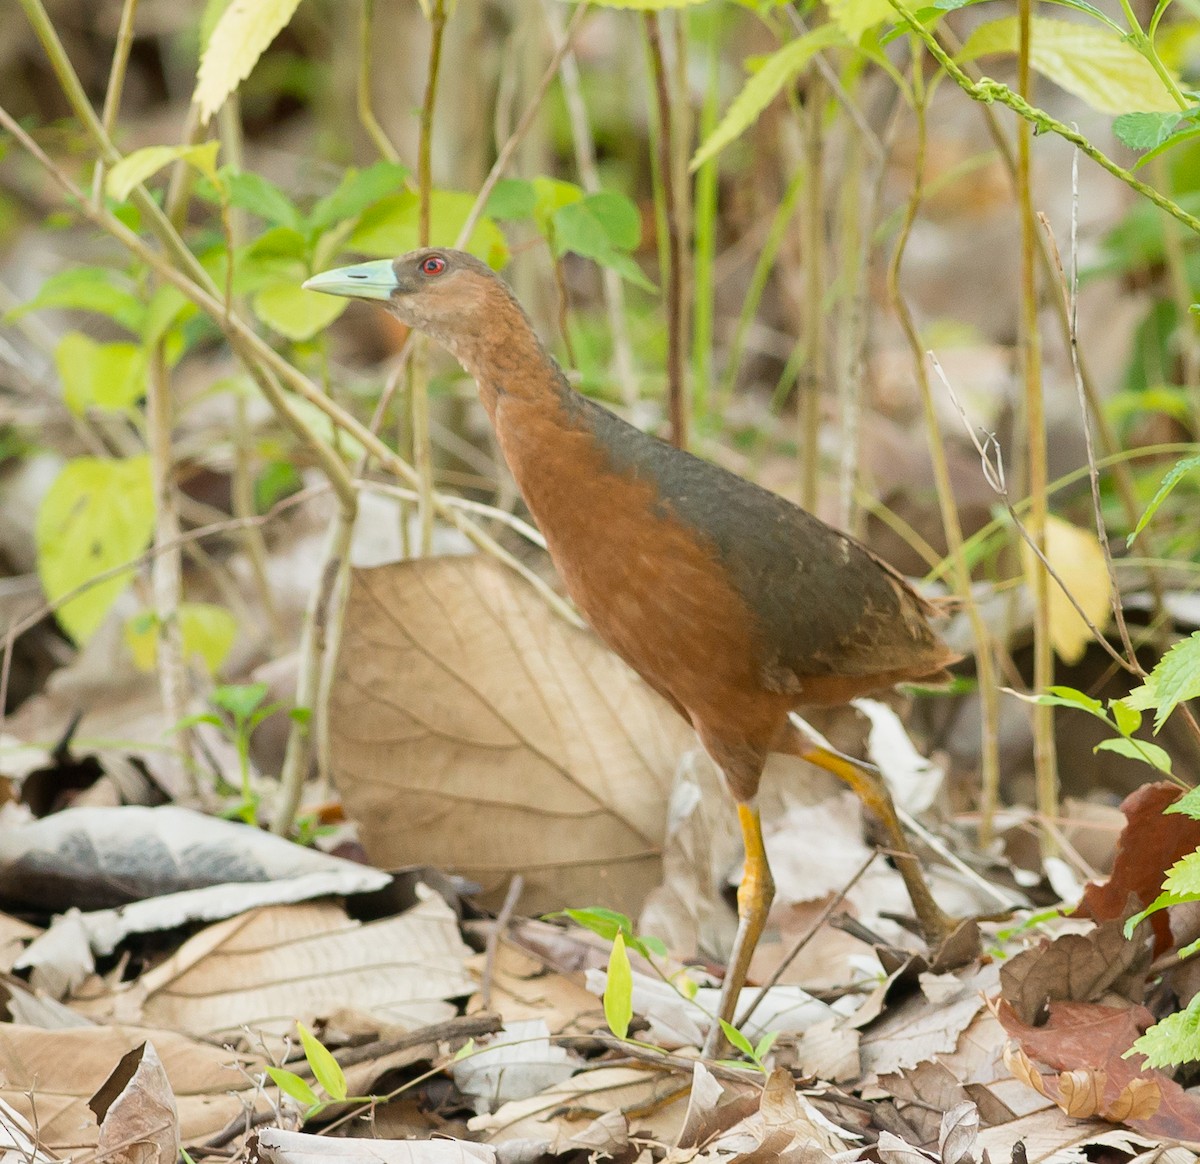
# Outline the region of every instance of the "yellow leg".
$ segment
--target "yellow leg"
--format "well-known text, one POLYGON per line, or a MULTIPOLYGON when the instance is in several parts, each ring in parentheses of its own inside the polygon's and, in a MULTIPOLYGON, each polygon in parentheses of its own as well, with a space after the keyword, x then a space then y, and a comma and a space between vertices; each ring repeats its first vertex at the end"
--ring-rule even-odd
MULTIPOLYGON (((764 929, 775 889, 763 841, 760 816, 756 807, 745 803, 738 803, 738 813, 744 842, 745 858, 743 877, 737 894, 739 923, 719 1001, 718 1016, 731 1024, 734 1020, 735 1011, 753 953, 764 929)), ((703 1053, 706 1058, 715 1057, 724 1045, 724 1037, 719 1024, 714 1023, 707 1037, 703 1053)))
POLYGON ((897 868, 903 879, 926 940, 936 949, 954 929, 954 922, 938 906, 929 889, 918 860, 911 850, 903 831, 890 794, 880 773, 872 767, 858 764, 824 748, 813 746, 800 752, 802 758, 832 773, 847 784, 884 826, 897 868))

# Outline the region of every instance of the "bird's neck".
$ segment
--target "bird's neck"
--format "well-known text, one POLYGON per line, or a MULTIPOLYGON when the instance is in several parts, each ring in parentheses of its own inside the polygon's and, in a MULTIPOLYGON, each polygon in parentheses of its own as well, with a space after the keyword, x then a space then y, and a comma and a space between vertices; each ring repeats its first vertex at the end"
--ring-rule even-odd
POLYGON ((476 381, 481 401, 494 425, 497 420, 497 410, 501 403, 529 405, 551 411, 561 407, 563 398, 572 391, 559 367, 542 344, 529 320, 515 300, 508 300, 489 313, 492 317, 486 324, 486 332, 459 341, 454 347, 454 354, 476 381))

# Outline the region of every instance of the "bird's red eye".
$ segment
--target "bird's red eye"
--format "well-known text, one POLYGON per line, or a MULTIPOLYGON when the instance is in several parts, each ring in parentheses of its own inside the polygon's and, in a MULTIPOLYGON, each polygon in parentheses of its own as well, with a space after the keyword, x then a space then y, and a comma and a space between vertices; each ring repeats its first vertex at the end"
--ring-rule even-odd
POLYGON ((446 269, 446 262, 444 258, 436 255, 431 255, 422 260, 420 268, 423 273, 429 276, 435 276, 440 274, 446 269))

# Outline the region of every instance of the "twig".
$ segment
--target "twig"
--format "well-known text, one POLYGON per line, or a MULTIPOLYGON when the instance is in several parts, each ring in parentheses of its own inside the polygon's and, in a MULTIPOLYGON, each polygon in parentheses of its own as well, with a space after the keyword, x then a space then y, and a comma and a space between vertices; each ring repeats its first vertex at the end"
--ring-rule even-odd
POLYGON ((484 1010, 490 1010, 495 967, 500 942, 507 928, 524 888, 524 877, 518 873, 513 876, 500 910, 490 929, 486 943, 485 962, 481 981, 480 996, 484 1010))
POLYGON ((829 901, 803 935, 796 941, 791 949, 760 989, 758 993, 734 1025, 739 1029, 743 1029, 750 1018, 798 955, 810 942, 850 891, 867 871, 879 853, 879 849, 874 848, 849 880, 829 901))
MULTIPOLYGON (((116 125, 132 43, 138 0, 124 0, 110 70, 101 117, 101 123, 106 133, 112 134, 116 125)), ((93 169, 92 194, 98 205, 103 203, 104 196, 105 162, 103 158, 98 158, 93 169)))
POLYGON ((399 154, 374 114, 371 89, 372 69, 372 36, 374 0, 362 0, 359 27, 359 56, 356 92, 357 111, 360 123, 382 158, 393 163, 399 162, 399 154))
POLYGON ((664 281, 664 295, 666 300, 668 344, 666 368, 671 441, 679 448, 686 448, 688 441, 688 411, 684 373, 683 253, 680 232, 678 195, 674 173, 672 109, 661 42, 658 13, 646 11, 644 20, 658 110, 658 135, 659 179, 662 184, 663 204, 666 234, 667 266, 664 281))

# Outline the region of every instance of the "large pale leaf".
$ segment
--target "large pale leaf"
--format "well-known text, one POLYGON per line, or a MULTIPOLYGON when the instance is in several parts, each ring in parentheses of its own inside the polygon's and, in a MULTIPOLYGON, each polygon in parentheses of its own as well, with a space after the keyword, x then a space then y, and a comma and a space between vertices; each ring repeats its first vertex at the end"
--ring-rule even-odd
POLYGON ((198 105, 202 121, 206 123, 251 71, 264 51, 287 24, 299 4, 299 0, 232 0, 219 19, 201 59, 193 101, 198 105))
MULTIPOLYGON (((383 257, 390 257, 418 247, 419 198, 414 192, 407 191, 380 200, 364 212, 347 245, 351 249, 383 257)), ((435 246, 453 246, 474 202, 474 197, 464 192, 436 189, 430 195, 430 243, 435 246)), ((476 224, 465 249, 497 270, 508 262, 508 248, 503 234, 495 223, 484 215, 476 224)))
POLYGON ((842 31, 835 24, 825 24, 796 39, 768 57, 749 79, 720 122, 695 153, 690 164, 693 170, 714 157, 748 128, 786 85, 799 75, 815 53, 822 49, 843 41, 842 31))
POLYGON ((144 148, 126 156, 113 166, 107 177, 105 185, 107 193, 118 201, 124 201, 136 186, 147 180, 164 167, 178 161, 185 161, 211 179, 216 179, 215 162, 220 143, 213 141, 197 145, 187 146, 153 146, 144 148))
POLYGON ((264 287, 254 296, 252 304, 255 315, 262 321, 291 340, 299 342, 310 339, 340 316, 348 304, 348 300, 335 298, 303 289, 297 282, 277 282, 264 287))
POLYGON ((561 621, 524 581, 486 557, 456 557, 405 562, 355 571, 330 706, 334 777, 373 863, 383 867, 425 861, 454 870, 500 893, 517 871, 526 876, 525 910, 594 903, 632 912, 657 882, 669 791, 678 755, 696 742, 691 729, 593 636, 561 621))
MULTIPOLYGON (((1079 605, 1097 627, 1104 630, 1111 613, 1111 584, 1102 549, 1095 535, 1052 515, 1048 518, 1045 534, 1045 551, 1047 559, 1079 605)), ((1049 587, 1049 605, 1051 637, 1056 653, 1067 663, 1078 662, 1092 637, 1087 625, 1058 585, 1051 579, 1049 587)), ((1035 558, 1027 543, 1022 540, 1021 547, 1026 575, 1032 574, 1035 558)))
MULTIPOLYGON (((48 598, 54 602, 98 575, 136 558, 149 542, 155 520, 149 458, 143 455, 121 460, 81 457, 67 463, 44 497, 37 517, 36 536, 39 575, 48 598)), ((92 637, 113 603, 131 580, 132 571, 125 571, 96 584, 57 609, 59 623, 78 644, 92 637)))
MULTIPOLYGON (((1132 111, 1155 112, 1178 112, 1178 106, 1150 64, 1128 42, 1103 27, 1043 17, 1033 17, 1029 62, 1037 71, 1062 88, 1078 96, 1098 111, 1115 115, 1132 111)), ((970 60, 986 55, 1017 52, 1019 39, 1017 17, 1006 17, 980 26, 971 34, 957 59, 970 60)))
POLYGON ((127 343, 98 344, 83 333, 69 332, 59 342, 55 351, 55 362, 63 388, 64 401, 75 415, 83 415, 91 408, 109 412, 121 412, 133 405, 145 392, 145 356, 141 347, 127 343))

